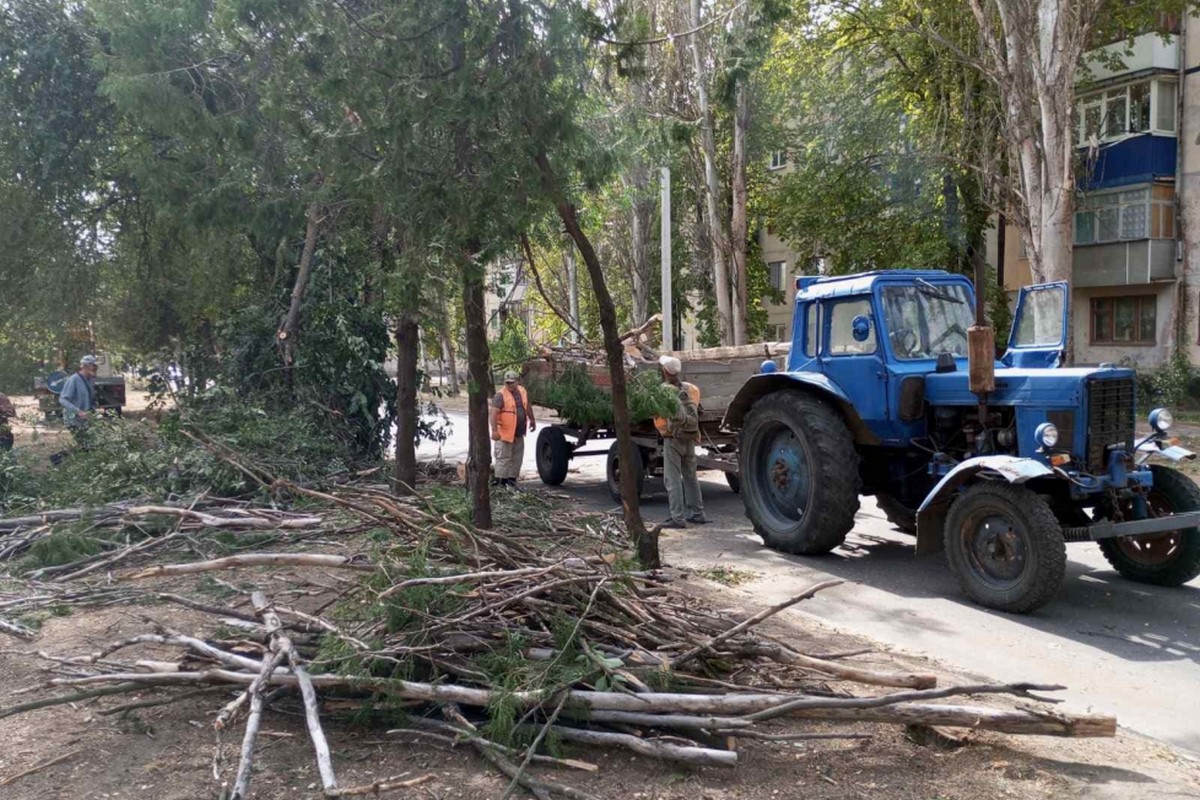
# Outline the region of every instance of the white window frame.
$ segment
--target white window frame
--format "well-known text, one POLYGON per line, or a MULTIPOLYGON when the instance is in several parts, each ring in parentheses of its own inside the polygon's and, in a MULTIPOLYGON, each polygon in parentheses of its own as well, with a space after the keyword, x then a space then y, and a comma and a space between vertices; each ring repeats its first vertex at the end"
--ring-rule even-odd
POLYGON ((773 260, 767 262, 768 270, 768 281, 771 285, 773 289, 782 291, 786 285, 787 278, 786 274, 787 270, 787 260, 773 260), (777 281, 771 281, 771 270, 775 264, 779 264, 779 277, 777 281))
POLYGON ((1074 246, 1100 245, 1126 241, 1141 241, 1150 239, 1152 230, 1152 213, 1154 206, 1161 203, 1155 201, 1151 187, 1144 184, 1085 194, 1077 199, 1072 236, 1074 246), (1144 211, 1142 235, 1131 237, 1122 236, 1127 211, 1140 206, 1144 211), (1100 231, 1099 214, 1101 210, 1117 208, 1116 238, 1099 239, 1100 231), (1092 214, 1093 222, 1092 227, 1095 237, 1090 241, 1079 241, 1078 236, 1078 217, 1085 214, 1092 214), (1144 192, 1144 199, 1136 202, 1122 202, 1122 195, 1134 192, 1144 192))
POLYGON ((1087 109, 1098 107, 1100 114, 1099 129, 1097 137, 1098 142, 1113 142, 1132 136, 1148 134, 1168 136, 1176 136, 1179 124, 1177 108, 1178 98, 1177 80, 1156 77, 1107 88, 1078 96, 1075 103, 1076 146, 1083 147, 1090 144, 1086 129, 1087 109), (1130 91, 1134 86, 1149 84, 1149 125, 1146 130, 1130 131, 1132 108, 1130 91), (1106 111, 1109 95, 1118 92, 1124 92, 1125 114, 1125 131, 1110 135, 1106 131, 1108 121, 1106 111), (1176 108, 1172 114, 1175 124, 1173 129, 1158 128, 1159 108, 1159 84, 1173 85, 1176 108))
POLYGON ((770 157, 769 170, 780 170, 786 167, 788 163, 787 154, 785 150, 775 150, 771 152, 770 157))

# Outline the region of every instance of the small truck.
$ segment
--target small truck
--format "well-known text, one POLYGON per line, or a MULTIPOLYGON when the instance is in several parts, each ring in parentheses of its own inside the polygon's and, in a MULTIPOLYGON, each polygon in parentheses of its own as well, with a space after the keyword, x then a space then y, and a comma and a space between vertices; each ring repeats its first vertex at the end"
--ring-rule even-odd
POLYGON ((1149 435, 1137 437, 1135 371, 1106 364, 1093 367, 1061 367, 1069 322, 1067 285, 1053 282, 1021 290, 1006 353, 997 361, 994 339, 968 277, 937 270, 891 270, 841 277, 798 277, 792 343, 785 366, 768 359, 728 404, 722 428, 739 436, 738 469, 746 514, 767 546, 796 555, 823 554, 839 546, 852 528, 861 495, 871 495, 898 528, 915 535, 918 555, 943 550, 965 594, 981 605, 1010 612, 1030 612, 1053 599, 1064 579, 1067 543, 1096 542, 1111 565, 1126 579, 1164 586, 1182 585, 1200 573, 1200 487, 1169 463, 1195 457, 1168 436, 1173 416, 1165 407, 1148 411, 1149 435))

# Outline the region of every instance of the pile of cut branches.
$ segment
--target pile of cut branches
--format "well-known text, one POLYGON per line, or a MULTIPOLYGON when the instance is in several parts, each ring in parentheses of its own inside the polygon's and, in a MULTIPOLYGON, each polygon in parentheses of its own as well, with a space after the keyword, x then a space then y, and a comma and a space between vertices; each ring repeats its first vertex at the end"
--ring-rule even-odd
MULTIPOLYGON (((1022 684, 937 687, 934 675, 868 669, 840 656, 806 654, 756 628, 773 614, 839 584, 823 582, 782 604, 741 620, 713 611, 657 573, 641 572, 624 560, 628 545, 615 519, 553 509, 535 500, 512 505, 515 523, 500 530, 479 532, 425 497, 398 499, 380 488, 343 486, 326 493, 277 481, 272 491, 324 504, 360 521, 344 528, 370 533, 352 554, 266 551, 152 566, 105 563, 118 592, 145 586, 143 597, 183 605, 238 628, 237 638, 183 634, 167 621, 90 653, 45 655, 54 677, 0 712, 0 717, 106 695, 139 695, 102 713, 168 703, 205 692, 230 695, 212 723, 219 733, 243 725, 236 761, 218 744, 215 768, 232 799, 247 796, 261 720, 273 709, 302 711, 326 796, 338 797, 412 786, 426 778, 383 778, 367 786, 341 787, 323 727, 340 714, 374 718, 395 736, 433 744, 469 746, 519 787, 538 797, 591 797, 579 788, 533 775, 536 767, 596 770, 596 765, 550 753, 549 743, 601 745, 695 766, 736 766, 742 741, 864 737, 850 722, 948 726, 1056 736, 1104 736, 1116 733, 1111 716, 1059 714, 1035 693, 1062 687, 1022 684), (218 570, 259 568, 240 576, 265 586, 276 570, 335 569, 348 577, 337 594, 308 610, 286 607, 261 592, 225 583, 241 600, 219 605, 189 597, 175 585, 218 570), (1002 693, 1033 701, 1014 709, 942 700, 1002 693), (846 729, 798 730, 795 720, 833 720, 846 729), (154 658, 139 657, 140 649, 152 646, 154 658)), ((246 508, 220 518, 267 519, 283 527, 296 516, 246 508)), ((268 477, 246 464, 241 465, 266 483, 268 477)))

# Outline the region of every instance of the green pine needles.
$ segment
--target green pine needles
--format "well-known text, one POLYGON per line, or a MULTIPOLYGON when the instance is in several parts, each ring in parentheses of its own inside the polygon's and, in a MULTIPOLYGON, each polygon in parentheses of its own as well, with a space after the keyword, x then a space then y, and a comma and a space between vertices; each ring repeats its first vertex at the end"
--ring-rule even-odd
MULTIPOLYGON (((569 365, 553 381, 530 381, 529 391, 532 402, 556 410, 562 418, 578 425, 611 425, 613 421, 613 405, 610 393, 594 383, 582 366, 569 365)), ((635 422, 647 421, 657 417, 673 417, 679 410, 678 390, 662 382, 657 372, 639 371, 628 382, 628 402, 631 420, 635 422)))

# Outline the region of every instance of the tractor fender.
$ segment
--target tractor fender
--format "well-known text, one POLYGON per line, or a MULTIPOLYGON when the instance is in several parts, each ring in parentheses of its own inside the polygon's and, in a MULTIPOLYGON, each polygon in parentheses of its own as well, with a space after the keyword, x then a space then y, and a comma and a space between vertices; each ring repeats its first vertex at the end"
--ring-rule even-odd
POLYGON ((1053 469, 1034 459, 1005 455, 991 455, 972 458, 961 462, 949 471, 928 494, 917 510, 917 556, 940 551, 943 547, 943 528, 950 500, 961 486, 977 478, 1006 481, 1011 484, 1022 484, 1032 479, 1054 475, 1053 469))
POLYGON ((728 406, 721 426, 730 430, 740 430, 746 414, 754 403, 761 398, 779 391, 797 390, 809 392, 825 400, 839 409, 844 417, 856 444, 879 444, 881 440, 869 430, 844 391, 825 374, 814 372, 776 372, 756 375, 748 379, 728 406))

